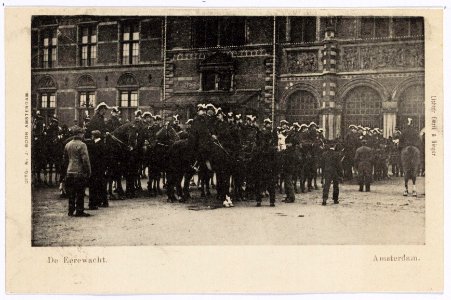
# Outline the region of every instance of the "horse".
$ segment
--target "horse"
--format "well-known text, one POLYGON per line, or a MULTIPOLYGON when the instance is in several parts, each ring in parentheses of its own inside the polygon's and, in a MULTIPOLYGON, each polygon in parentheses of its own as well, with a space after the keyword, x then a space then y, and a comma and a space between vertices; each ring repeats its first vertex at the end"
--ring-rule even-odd
POLYGON ((415 197, 417 196, 416 188, 415 183, 416 185, 416 177, 418 173, 420 167, 421 159, 420 154, 420 150, 416 147, 411 145, 406 147, 401 150, 401 158, 402 166, 404 173, 405 190, 403 194, 404 196, 408 196, 408 183, 411 178, 413 184, 412 191, 412 196, 415 197))
POLYGON ((61 182, 61 177, 63 172, 62 168, 63 164, 63 157, 65 144, 64 143, 64 139, 63 135, 58 134, 57 136, 48 136, 46 144, 46 165, 48 165, 48 181, 49 185, 53 185, 53 173, 55 173, 55 183, 61 182))
MULTIPOLYGON (((108 148, 110 148, 111 154, 117 162, 114 163, 119 163, 121 171, 124 173, 126 181, 126 188, 125 197, 132 198, 136 196, 136 178, 139 176, 138 171, 138 159, 137 161, 138 151, 137 147, 138 145, 138 130, 136 124, 128 122, 114 130, 107 140, 108 144, 108 148)), ((120 179, 116 177, 118 186, 121 186, 120 179)))
POLYGON ((32 183, 36 186, 43 184, 48 185, 47 180, 47 158, 46 151, 47 153, 46 139, 44 134, 34 134, 33 137, 31 155, 31 166, 33 177, 32 183), (44 180, 41 179, 41 170, 44 175, 44 180))

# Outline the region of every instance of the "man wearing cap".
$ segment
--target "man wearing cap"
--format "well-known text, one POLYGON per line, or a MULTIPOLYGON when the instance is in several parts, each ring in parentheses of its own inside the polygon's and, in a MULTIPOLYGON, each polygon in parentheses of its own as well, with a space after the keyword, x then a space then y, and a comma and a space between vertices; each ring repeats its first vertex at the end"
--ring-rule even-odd
POLYGON ((100 102, 95 109, 95 114, 86 126, 86 138, 90 138, 91 136, 91 132, 95 130, 99 130, 101 132, 102 136, 104 136, 108 130, 105 121, 105 115, 107 111, 109 108, 107 104, 104 102, 100 102))
POLYGON ((106 154, 107 156, 106 146, 103 139, 102 139, 100 131, 96 130, 91 133, 92 139, 86 142, 87 147, 89 155, 91 166, 91 176, 89 182, 89 210, 95 210, 99 207, 108 207, 107 190, 105 174, 106 170, 106 154))
POLYGON ((178 133, 178 134, 182 132, 182 129, 180 125, 180 119, 179 121, 180 116, 177 114, 176 113, 173 117, 173 122, 172 126, 176 133, 178 133))
POLYGON ((322 156, 324 168, 323 170, 325 182, 323 186, 323 198, 322 205, 326 205, 329 194, 330 186, 332 182, 333 185, 333 191, 332 198, 335 204, 339 203, 338 196, 339 198, 339 183, 341 180, 343 171, 342 170, 342 156, 336 145, 328 145, 326 149, 322 156))
POLYGON ((85 187, 87 186, 87 182, 91 175, 91 169, 89 156, 86 144, 82 141, 84 134, 84 132, 82 128, 78 126, 74 126, 71 130, 75 137, 65 146, 63 158, 66 167, 65 185, 69 200, 69 204, 68 215, 71 216, 82 217, 91 216, 84 212, 84 203, 85 187))
MULTIPOLYGON (((120 161, 121 167, 121 171, 124 173, 126 181, 126 195, 128 198, 132 198, 136 196, 136 189, 135 182, 137 175, 137 170, 136 151, 138 144, 138 125, 140 122, 139 118, 132 122, 128 122, 122 125, 115 130, 112 134, 112 140, 116 142, 122 149, 122 150, 127 153, 120 158, 124 159, 120 161)), ((122 186, 118 189, 122 190, 122 186)))
POLYGON ((372 165, 374 156, 373 151, 370 147, 367 146, 367 142, 366 138, 361 140, 362 145, 356 151, 354 159, 355 167, 358 171, 358 175, 359 191, 363 193, 363 188, 365 185, 365 191, 370 193, 370 186, 372 179, 372 172, 373 168, 372 165))
POLYGON ((110 132, 112 132, 120 126, 122 125, 120 119, 119 120, 120 112, 120 111, 118 107, 113 107, 111 111, 111 116, 106 123, 107 130, 110 132))
POLYGON ((267 190, 269 193, 270 206, 275 206, 275 186, 277 178, 277 160, 276 160, 278 140, 277 133, 272 128, 272 121, 268 118, 264 120, 264 126, 258 135, 257 142, 257 163, 256 193, 257 207, 261 207, 262 198, 262 194, 267 190))
POLYGON ((244 158, 244 162, 246 189, 246 198, 252 198, 257 192, 255 189, 256 166, 256 152, 255 154, 256 146, 258 129, 253 125, 254 116, 250 115, 246 115, 246 122, 241 131, 242 135, 241 136, 242 147, 244 158))
POLYGON ((294 203, 295 199, 294 179, 296 176, 299 170, 300 159, 301 155, 300 150, 300 143, 301 141, 300 132, 293 129, 298 126, 294 126, 292 130, 289 131, 285 141, 286 147, 284 158, 283 173, 286 198, 283 202, 290 203, 294 203))
POLYGON ((349 131, 346 136, 345 139, 345 156, 343 162, 344 173, 344 177, 348 180, 351 180, 353 177, 353 173, 352 168, 354 164, 353 160, 354 158, 355 152, 359 145, 359 136, 357 132, 357 126, 353 125, 349 125, 349 131))
POLYGON ((195 142, 197 152, 199 156, 199 163, 206 163, 210 166, 209 159, 211 136, 210 128, 208 126, 208 119, 206 113, 206 105, 200 103, 197 107, 197 114, 194 118, 192 127, 193 135, 197 140, 195 142))
POLYGON ((59 130, 59 123, 58 119, 56 116, 56 115, 51 118, 50 123, 46 130, 46 134, 49 142, 55 142, 58 136, 59 130))

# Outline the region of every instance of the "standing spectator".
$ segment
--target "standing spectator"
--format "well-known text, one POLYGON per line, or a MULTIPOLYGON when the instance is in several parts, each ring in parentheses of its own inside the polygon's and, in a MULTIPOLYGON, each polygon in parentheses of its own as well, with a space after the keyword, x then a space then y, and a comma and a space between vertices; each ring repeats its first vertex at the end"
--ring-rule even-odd
POLYGON ((89 181, 89 210, 95 210, 99 207, 107 207, 109 206, 107 197, 105 171, 106 173, 106 152, 104 140, 101 137, 101 131, 96 130, 91 133, 92 135, 92 139, 90 143, 87 143, 87 146, 91 164, 91 177, 89 181))
POLYGON ((91 169, 89 157, 86 144, 82 141, 84 134, 84 130, 78 126, 74 126, 71 130, 75 137, 65 146, 64 153, 64 162, 67 167, 65 183, 66 183, 66 189, 69 199, 69 209, 68 216, 85 217, 91 216, 84 212, 84 201, 85 189, 87 182, 91 175, 91 169))
POLYGON ((323 153, 324 171, 323 169, 325 182, 323 188, 323 198, 322 205, 326 205, 327 200, 329 195, 330 184, 333 183, 333 193, 332 198, 335 204, 339 203, 338 196, 339 198, 339 183, 342 179, 343 172, 342 163, 342 156, 339 150, 336 145, 332 147, 328 147, 326 151, 323 153))
POLYGON ((358 170, 359 191, 363 193, 363 187, 365 184, 365 191, 370 193, 370 186, 372 179, 372 170, 373 154, 373 150, 367 146, 367 140, 362 138, 362 146, 357 149, 356 153, 354 158, 355 166, 358 170))

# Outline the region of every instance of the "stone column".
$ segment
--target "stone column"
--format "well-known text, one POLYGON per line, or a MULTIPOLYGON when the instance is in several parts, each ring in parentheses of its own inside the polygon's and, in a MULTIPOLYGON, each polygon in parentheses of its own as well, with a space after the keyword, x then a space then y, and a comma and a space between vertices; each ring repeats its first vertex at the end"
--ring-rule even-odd
POLYGON ((396 126, 396 124, 397 102, 393 101, 384 101, 383 103, 382 101, 383 117, 383 134, 384 138, 388 138, 389 136, 393 136, 393 133, 396 126))
POLYGON ((326 139, 335 139, 339 133, 340 128, 337 125, 337 110, 335 106, 336 90, 336 82, 337 78, 336 71, 336 59, 337 55, 336 46, 336 42, 334 38, 335 33, 333 27, 326 27, 325 36, 325 43, 323 47, 322 60, 322 75, 323 79, 322 88, 322 105, 320 109, 320 113, 321 125, 324 130, 326 139))

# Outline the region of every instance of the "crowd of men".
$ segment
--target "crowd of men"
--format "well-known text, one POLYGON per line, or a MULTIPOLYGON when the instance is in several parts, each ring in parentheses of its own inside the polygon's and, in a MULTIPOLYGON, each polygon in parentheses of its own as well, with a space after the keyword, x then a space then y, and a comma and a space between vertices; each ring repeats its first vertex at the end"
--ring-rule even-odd
MULTIPOLYGON (((318 188, 315 180, 319 169, 323 185, 322 204, 326 205, 331 183, 333 187, 332 198, 335 204, 339 203, 339 184, 343 179, 350 180, 357 172, 359 191, 369 192, 371 181, 388 178, 388 168, 391 164, 393 176, 403 175, 399 160, 399 149, 409 144, 424 149, 412 126, 408 127, 405 134, 396 129, 392 137, 384 138, 381 129, 350 125, 347 136, 331 141, 324 138, 322 129, 314 122, 307 124, 291 123, 283 119, 276 127, 271 119, 267 118, 260 122, 257 116, 223 111, 212 104, 197 104, 197 116, 181 125, 177 114, 166 118, 137 110, 133 121, 123 122, 120 117, 120 110, 116 107, 111 108, 102 102, 96 108, 92 118, 85 120, 83 126, 74 125, 70 129, 67 125, 60 126, 55 116, 47 127, 38 112, 34 121, 33 133, 34 139, 33 163, 35 170, 46 169, 48 164, 62 156, 60 179, 69 198, 68 216, 89 216, 84 210, 85 187, 89 187, 89 210, 109 206, 108 198, 113 197, 111 181, 116 181, 116 191, 122 194, 121 178, 126 178, 126 196, 133 197, 140 188, 140 177, 148 167, 149 181, 148 188, 151 193, 150 174, 159 160, 164 160, 164 152, 151 152, 156 147, 167 149, 179 141, 190 140, 195 156, 191 166, 194 171, 203 166, 206 173, 217 174, 218 200, 226 207, 234 206, 232 200, 256 200, 256 207, 261 206, 262 198, 269 193, 270 206, 275 206, 276 187, 285 189, 287 203, 294 202, 298 184, 302 192, 318 188), (120 145, 125 154, 121 156, 111 155, 111 145, 108 141, 120 145), (222 168, 214 165, 220 160, 216 153, 220 153, 227 159, 221 161, 228 166, 222 168), (154 153, 153 164, 146 163, 145 153, 154 153), (62 147, 45 147, 45 143, 57 144, 59 140, 62 147), (225 175, 225 182, 219 183, 219 168, 221 176, 225 175), (123 158, 128 162, 121 164, 112 163, 123 158), (106 114, 111 109, 111 115, 106 121, 106 114), (55 149, 46 151, 41 149, 55 149)), ((192 179, 185 175, 185 181, 192 179)), ((36 180, 40 180, 39 172, 36 180)))

